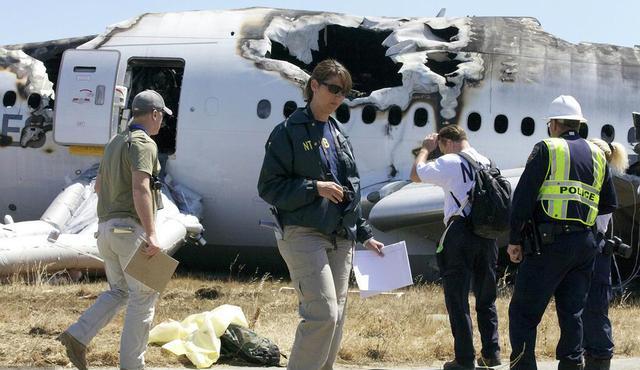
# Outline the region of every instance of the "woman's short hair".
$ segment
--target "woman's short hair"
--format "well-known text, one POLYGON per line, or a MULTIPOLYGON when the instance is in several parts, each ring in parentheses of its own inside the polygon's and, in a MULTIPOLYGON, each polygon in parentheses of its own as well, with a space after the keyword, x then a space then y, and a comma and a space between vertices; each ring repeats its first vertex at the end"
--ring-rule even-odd
POLYGON ((311 81, 315 80, 319 82, 324 82, 337 75, 341 81, 343 89, 345 93, 351 90, 352 86, 352 80, 350 72, 339 62, 333 59, 326 59, 316 65, 316 66, 306 84, 304 91, 304 97, 307 102, 311 101, 313 97, 313 92, 311 88, 311 81))
POLYGON ((440 129, 438 133, 438 140, 443 139, 447 139, 455 142, 459 142, 463 140, 467 140, 467 136, 465 131, 463 130, 461 126, 454 124, 449 124, 440 129))

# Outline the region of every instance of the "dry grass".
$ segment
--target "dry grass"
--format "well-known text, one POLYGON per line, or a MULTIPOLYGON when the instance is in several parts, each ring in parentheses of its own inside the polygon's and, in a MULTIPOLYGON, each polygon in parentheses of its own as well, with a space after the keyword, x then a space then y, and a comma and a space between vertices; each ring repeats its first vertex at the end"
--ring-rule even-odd
MULTIPOLYGON (((381 364, 386 366, 401 364, 409 366, 434 365, 451 358, 453 343, 441 289, 438 285, 421 285, 405 289, 402 297, 380 296, 362 300, 355 294, 349 295, 348 315, 339 362, 344 364, 361 365, 381 364)), ((106 287, 105 281, 57 286, 45 278, 29 285, 15 278, 11 283, 0 285, 0 332, 4 337, 0 342, 0 366, 38 366, 67 365, 67 359, 55 337, 95 301, 96 296, 106 287)), ((290 351, 297 322, 297 298, 290 290, 279 291, 288 283, 264 277, 247 282, 217 280, 198 277, 182 276, 172 280, 157 307, 155 324, 171 318, 179 320, 190 314, 208 310, 225 303, 239 305, 257 332, 273 340, 286 354, 290 351)), ((637 334, 640 327, 640 301, 613 305, 610 314, 614 325, 617 356, 640 356, 640 338, 637 334)), ((120 314, 92 342, 88 359, 92 366, 118 366, 119 333, 124 317, 120 314)), ((538 330, 538 354, 541 358, 553 358, 559 334, 553 304, 551 304, 538 330)), ((160 347, 149 347, 146 358, 149 366, 178 367, 186 364, 185 360, 162 352, 160 347)), ((504 358, 509 354, 507 310, 509 298, 507 294, 498 299, 501 342, 504 358)), ((481 348, 476 334, 476 349, 481 348)))

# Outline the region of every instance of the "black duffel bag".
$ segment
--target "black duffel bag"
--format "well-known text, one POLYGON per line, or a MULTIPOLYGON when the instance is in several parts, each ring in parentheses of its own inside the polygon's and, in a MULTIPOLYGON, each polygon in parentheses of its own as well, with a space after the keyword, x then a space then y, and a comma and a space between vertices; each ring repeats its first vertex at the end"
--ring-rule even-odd
POLYGON ((268 339, 260 336, 251 330, 235 324, 230 324, 224 334, 220 337, 221 341, 221 357, 227 359, 239 359, 254 364, 269 366, 279 366, 280 358, 281 355, 278 347, 268 339))

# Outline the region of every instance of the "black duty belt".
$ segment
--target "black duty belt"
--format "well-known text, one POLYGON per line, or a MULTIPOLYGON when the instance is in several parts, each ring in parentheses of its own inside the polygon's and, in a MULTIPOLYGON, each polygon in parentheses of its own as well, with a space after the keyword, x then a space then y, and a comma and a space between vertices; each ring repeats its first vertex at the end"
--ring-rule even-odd
POLYGON ((542 230, 548 231, 555 235, 572 233, 579 232, 583 232, 591 229, 591 227, 582 224, 568 223, 542 223, 537 225, 539 231, 544 231, 542 230))

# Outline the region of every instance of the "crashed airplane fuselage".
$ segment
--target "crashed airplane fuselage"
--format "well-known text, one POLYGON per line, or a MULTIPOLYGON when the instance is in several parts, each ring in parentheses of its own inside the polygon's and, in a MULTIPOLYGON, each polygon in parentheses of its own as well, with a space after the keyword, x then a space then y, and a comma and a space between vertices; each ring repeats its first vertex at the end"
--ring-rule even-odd
MULTIPOLYGON (((636 141, 631 122, 631 112, 640 109, 640 49, 596 44, 571 44, 545 32, 535 19, 508 17, 414 18, 360 17, 333 13, 256 8, 240 10, 144 14, 108 28, 104 33, 76 47, 81 50, 117 51, 114 81, 129 90, 128 99, 143 88, 154 88, 162 92, 176 116, 157 140, 166 160, 165 171, 203 196, 205 237, 210 244, 238 247, 274 246, 273 233, 258 226, 259 219, 268 219, 267 205, 257 195, 256 184, 266 139, 271 129, 294 109, 304 104, 301 90, 316 63, 330 57, 341 61, 353 73, 354 89, 335 115, 354 146, 365 194, 380 191, 364 201, 375 225, 385 230, 382 241, 405 239, 412 254, 432 254, 441 229, 442 191, 433 187, 403 187, 404 194, 415 193, 415 198, 401 198, 394 182, 408 179, 410 167, 423 136, 447 124, 459 124, 467 130, 471 144, 516 178, 535 142, 547 137, 545 113, 549 102, 559 94, 572 94, 580 101, 590 124, 582 128, 582 134, 622 142, 631 150, 636 141)), ((37 218, 69 179, 99 159, 99 152, 85 147, 89 142, 56 139, 71 145, 63 146, 54 143, 54 132, 74 119, 59 119, 53 125, 50 100, 56 99, 55 109, 79 107, 82 101, 92 104, 95 92, 77 92, 73 99, 54 95, 51 81, 43 80, 38 61, 16 51, 0 50, 0 95, 7 100, 0 108, 2 123, 0 158, 0 211, 18 220, 37 218)), ((62 82, 67 76, 58 68, 61 50, 38 54, 43 45, 19 45, 7 49, 21 49, 48 65, 47 73, 62 82)), ((127 120, 127 107, 100 122, 96 130, 127 120)), ((106 142, 116 131, 107 129, 102 141, 106 142)))

